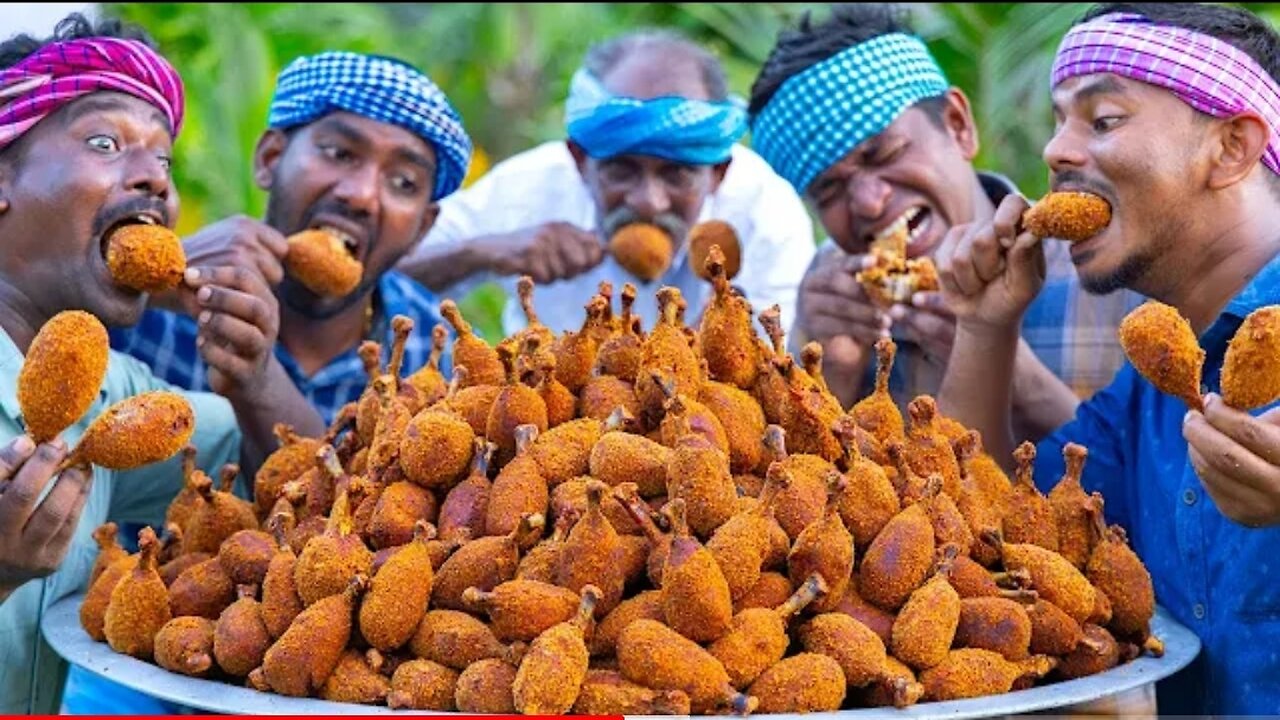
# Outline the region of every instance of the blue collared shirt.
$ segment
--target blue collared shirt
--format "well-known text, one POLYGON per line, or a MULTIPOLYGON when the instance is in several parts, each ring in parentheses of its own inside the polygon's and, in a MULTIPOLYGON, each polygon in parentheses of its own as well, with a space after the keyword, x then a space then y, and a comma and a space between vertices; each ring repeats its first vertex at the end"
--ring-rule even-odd
MULTIPOLYGON (((195 390, 209 390, 205 365, 195 345, 197 330, 196 322, 188 316, 160 310, 147 310, 139 323, 131 328, 111 330, 111 347, 145 362, 157 376, 179 387, 195 390)), ((375 295, 375 322, 371 337, 383 345, 383 363, 388 362, 393 339, 389 318, 403 314, 414 321, 414 329, 406 343, 403 374, 407 375, 426 364, 430 354, 432 328, 441 321, 436 299, 427 289, 399 273, 387 271, 380 280, 375 295)), ((369 382, 355 346, 308 378, 282 344, 277 343, 275 355, 305 398, 314 406, 326 423, 330 422, 343 405, 357 400, 369 382)), ((441 360, 441 370, 448 374, 448 353, 441 360)))
MULTIPOLYGON (((1157 602, 1202 639, 1203 653, 1187 670, 1159 686, 1159 707, 1161 714, 1271 714, 1280 709, 1280 527, 1250 529, 1224 517, 1204 489, 1189 460, 1181 423, 1188 408, 1180 400, 1161 393, 1126 363, 1111 385, 1080 406, 1075 419, 1039 444, 1036 468, 1036 483, 1047 492, 1063 474, 1062 448, 1070 441, 1084 445, 1090 450, 1082 481, 1087 490, 1103 492, 1107 519, 1126 528, 1133 548, 1144 561, 1153 578, 1157 602)), ((1253 278, 1198 340, 1206 354, 1203 381, 1210 391, 1219 392, 1219 376, 1227 345, 1250 311, 1280 302, 1280 259, 1278 255, 1253 278)))

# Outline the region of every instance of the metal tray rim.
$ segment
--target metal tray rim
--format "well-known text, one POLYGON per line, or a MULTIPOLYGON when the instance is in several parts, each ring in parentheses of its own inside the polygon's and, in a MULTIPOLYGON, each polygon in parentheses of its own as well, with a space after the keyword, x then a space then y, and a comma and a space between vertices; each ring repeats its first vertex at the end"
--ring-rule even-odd
MULTIPOLYGON (((448 712, 418 712, 280 696, 212 680, 195 679, 169 672, 153 664, 118 654, 103 643, 94 642, 80 627, 79 612, 83 594, 62 599, 46 610, 41 629, 51 648, 70 663, 100 676, 161 699, 203 710, 231 714, 320 714, 395 714, 456 715, 448 712)), ((779 720, 856 720, 876 718, 896 718, 915 720, 938 718, 957 720, 1034 712, 1082 704, 1125 692, 1171 676, 1192 662, 1201 650, 1200 639, 1159 607, 1152 622, 1153 631, 1167 646, 1163 658, 1142 657, 1100 675, 1000 695, 957 701, 923 703, 901 710, 877 708, 797 715, 768 715, 779 720)))

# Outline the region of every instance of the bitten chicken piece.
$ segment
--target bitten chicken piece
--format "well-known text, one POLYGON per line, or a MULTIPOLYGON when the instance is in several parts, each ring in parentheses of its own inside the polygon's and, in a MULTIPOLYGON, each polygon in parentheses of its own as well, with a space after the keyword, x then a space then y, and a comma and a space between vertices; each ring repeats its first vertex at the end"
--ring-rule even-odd
POLYGON ((181 239, 170 228, 148 223, 123 225, 111 233, 107 241, 106 257, 107 267, 114 282, 139 292, 154 294, 175 288, 181 283, 187 262, 181 239))
POLYGON ((673 243, 666 231, 655 225, 639 222, 623 225, 609 240, 609 251, 619 265, 643 282, 648 283, 663 275, 671 265, 674 252, 673 243))
POLYGON ((415 527, 413 541, 402 547, 378 570, 361 602, 358 619, 361 634, 371 646, 384 652, 390 652, 403 646, 412 637, 428 607, 434 575, 427 544, 431 537, 428 523, 420 522, 415 527))
POLYGON ((260 603, 255 599, 256 587, 249 585, 242 585, 237 588, 239 599, 222 612, 212 630, 212 652, 220 668, 229 675, 242 678, 261 665, 263 658, 273 639, 264 621, 260 603))
POLYGON ((690 534, 685 515, 686 502, 678 497, 668 504, 673 527, 673 537, 663 574, 661 591, 663 610, 667 625, 686 637, 701 643, 710 642, 723 636, 729 629, 732 618, 732 600, 729 587, 714 557, 690 534))
POLYGON ((339 233, 329 229, 308 229, 288 237, 288 251, 285 257, 285 266, 288 273, 310 291, 322 297, 344 297, 353 292, 360 282, 364 269, 360 261, 356 259, 348 248, 346 238, 339 233))
POLYGON ((589 656, 584 637, 591 629, 596 604, 601 599, 601 592, 591 584, 582 588, 582 599, 576 615, 572 620, 555 625, 541 634, 534 640, 519 666, 513 686, 513 699, 516 710, 524 714, 551 715, 567 713, 576 701, 589 666, 589 656))
POLYGON ((350 639, 352 620, 357 599, 367 586, 366 576, 358 575, 341 593, 327 596, 303 610, 285 632, 266 652, 261 668, 254 670, 249 677, 251 686, 269 689, 281 695, 300 697, 306 697, 320 690, 336 668, 350 639))
POLYGON ((1125 531, 1119 526, 1106 527, 1100 495, 1095 494, 1091 515, 1093 519, 1096 542, 1085 568, 1088 581, 1110 600, 1112 611, 1109 627, 1120 635, 1141 635, 1147 631, 1155 608, 1154 590, 1151 575, 1143 563, 1128 545, 1125 531))
POLYGON ((60 312, 45 322, 31 342, 22 363, 17 382, 17 399, 27 431, 36 443, 46 443, 84 416, 97 398, 106 374, 110 346, 106 329, 96 317, 87 312, 73 310, 60 312))
POLYGON ((909 680, 898 677, 889 668, 885 645, 879 636, 861 623, 842 613, 826 613, 815 617, 800 628, 799 639, 807 652, 825 655, 837 661, 850 688, 861 688, 876 683, 884 683, 894 696, 891 704, 897 707, 905 707, 918 701, 924 689, 916 683, 909 670, 905 671, 909 680))
POLYGON ((452 351, 452 361, 455 368, 461 366, 467 368, 468 373, 461 387, 482 386, 486 385, 495 386, 502 384, 504 376, 503 366, 496 352, 486 341, 475 335, 471 325, 465 320, 457 306, 452 300, 447 299, 441 303, 440 311, 445 320, 454 328, 456 337, 452 351))
POLYGON ((905 424, 900 411, 889 393, 888 384, 896 353, 896 345, 891 339, 881 338, 875 345, 877 364, 874 392, 854 405, 850 411, 861 427, 871 433, 882 445, 895 440, 900 442, 905 440, 905 424))
POLYGON ((760 700, 757 710, 763 713, 789 713, 830 712, 838 710, 844 701, 847 684, 839 664, 832 658, 817 653, 801 653, 780 661, 763 672, 750 687, 750 694, 760 700))
POLYGON ((115 470, 128 470, 163 461, 175 455, 189 440, 194 430, 194 416, 190 404, 182 395, 167 391, 148 391, 120 401, 109 407, 93 421, 63 464, 65 468, 81 462, 115 470))
POLYGON ((799 585, 809 575, 816 573, 822 576, 828 589, 827 594, 813 602, 814 612, 827 612, 838 605, 845 592, 854 567, 855 553, 852 535, 847 531, 839 514, 839 503, 846 484, 845 478, 833 469, 827 478, 828 490, 827 504, 823 516, 806 527, 797 537, 787 558, 788 573, 793 583, 799 585))
POLYGON ((531 642, 545 631, 558 624, 572 619, 579 606, 579 596, 566 588, 541 582, 516 579, 499 584, 492 592, 485 592, 475 588, 468 588, 463 595, 463 600, 470 610, 488 615, 494 635, 504 642, 517 641, 531 642))
POLYGON ((1150 300, 1129 313, 1120 324, 1118 331, 1121 346, 1126 356, 1138 372, 1161 392, 1182 399, 1189 408, 1200 411, 1204 409, 1201 394, 1201 381, 1205 355, 1188 320, 1175 307, 1150 300))
POLYGON ((1025 677, 1041 678, 1058 664, 1055 659, 1040 655, 1016 663, 1008 661, 998 653, 980 649, 961 649, 951 651, 941 663, 921 673, 920 680, 925 689, 925 699, 933 701, 953 700, 999 694, 1009 692, 1015 681, 1025 677))
POLYGON ((897 616, 892 630, 892 649, 894 656, 916 669, 924 669, 935 666, 945 658, 953 642, 961 613, 961 600, 948 580, 950 568, 957 554, 956 546, 947 546, 948 554, 933 577, 922 586, 914 591, 897 616))
POLYGON ((158 541, 151 527, 144 527, 139 534, 139 558, 136 566, 124 574, 112 590, 105 614, 103 632, 107 642, 116 652, 147 660, 152 658, 155 634, 172 618, 167 590, 157 571, 156 559, 158 541))
POLYGON ((718 660, 696 643, 657 621, 641 618, 627 626, 618 637, 617 654, 620 673, 628 680, 658 690, 679 690, 689 695, 692 713, 703 714, 727 707, 741 715, 749 714, 758 704, 756 698, 743 695, 734 689, 724 668, 718 660))
POLYGON ((1072 242, 1080 242, 1091 238, 1108 225, 1111 219, 1111 209, 1108 202, 1095 194, 1084 192, 1051 192, 1022 214, 1022 223, 1027 232, 1042 238, 1056 238, 1072 242))
POLYGON ((1246 411, 1271 404, 1280 396, 1280 371, 1276 359, 1280 354, 1280 306, 1272 305, 1256 309, 1248 315, 1229 343, 1222 366, 1220 382, 1223 400, 1231 407, 1246 411))
POLYGON ((1023 442, 1014 453, 1017 465, 1013 490, 1008 499, 1005 515, 1002 522, 1004 541, 1012 543, 1033 544, 1056 553, 1059 549, 1058 540, 1059 533, 1054 509, 1046 497, 1039 492, 1033 480, 1033 472, 1036 453, 1035 446, 1029 442, 1023 442))
POLYGON ((194 677, 206 677, 213 666, 213 622, 205 618, 187 616, 174 618, 161 627, 154 639, 154 654, 157 665, 169 671, 194 677))
POLYGON ((703 354, 707 362, 710 378, 744 389, 752 386, 758 370, 759 353, 751 323, 751 309, 747 301, 732 292, 726 270, 726 257, 721 248, 714 245, 709 249, 704 266, 714 290, 714 297, 704 313, 700 327, 703 354))
POLYGON ((455 693, 458 684, 459 672, 429 660, 419 659, 400 664, 392 676, 386 704, 393 709, 407 709, 447 712, 455 710, 455 693))
POLYGON ((1084 568, 1092 549, 1094 541, 1089 497, 1082 488, 1080 481, 1085 461, 1088 454, 1087 449, 1074 443, 1069 443, 1062 449, 1067 471, 1048 496, 1049 505, 1053 508, 1058 535, 1058 550, 1062 556, 1078 568, 1084 568))
POLYGON ((708 647, 708 651, 724 666, 734 687, 743 689, 750 685, 760 674, 783 659, 790 641, 787 631, 788 621, 826 591, 826 585, 821 576, 815 573, 783 604, 775 608, 756 608, 744 610, 733 617, 730 630, 708 647))

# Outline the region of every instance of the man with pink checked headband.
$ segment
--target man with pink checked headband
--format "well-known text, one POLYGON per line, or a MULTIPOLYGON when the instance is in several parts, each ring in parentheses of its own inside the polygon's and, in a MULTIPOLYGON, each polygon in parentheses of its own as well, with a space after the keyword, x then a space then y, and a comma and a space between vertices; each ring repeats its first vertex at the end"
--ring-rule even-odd
MULTIPOLYGON (((1063 38, 1053 68, 1051 86, 1057 128, 1044 150, 1054 190, 1089 191, 1112 205, 1112 221, 1099 235, 1070 247, 1083 286, 1095 293, 1126 287, 1174 307, 1189 320, 1205 353, 1203 412, 1160 392, 1126 364, 1111 385, 1080 406, 1074 419, 1039 442, 1035 482, 1047 492, 1064 473, 1063 447, 1072 442, 1088 447, 1083 485, 1104 495, 1106 519, 1126 529, 1129 541, 1150 571, 1158 604, 1202 639, 1203 651, 1189 669, 1157 689, 1161 714, 1274 714, 1280 703, 1280 409, 1273 405, 1246 413, 1227 407, 1219 395, 1220 373, 1228 343, 1250 313, 1280 301, 1280 38, 1266 22, 1243 10, 1213 5, 1120 4, 1095 8, 1063 38)), ((1044 267, 1042 242, 1019 228, 1026 200, 1010 196, 987 225, 952 228, 937 255, 943 290, 959 318, 955 346, 939 397, 945 412, 981 431, 993 458, 1008 458, 1011 450, 1009 386, 1021 314, 1040 289, 1044 267)), ((1143 633, 1113 625, 1121 641, 1141 642, 1143 633)))
POLYGON ((97 553, 92 531, 105 522, 162 525, 165 509, 182 484, 178 457, 128 472, 57 468, 92 420, 111 403, 154 389, 180 392, 192 407, 196 425, 191 439, 204 472, 215 475, 224 463, 239 462, 245 477, 252 477, 264 449, 273 447, 272 424, 314 414, 274 359, 278 310, 268 284, 250 268, 210 263, 188 268, 184 285, 208 315, 198 344, 207 363, 220 372, 219 394, 177 391, 132 358, 111 351, 99 398, 85 416, 52 440, 37 445, 25 434, 15 381, 33 336, 54 314, 71 309, 90 313, 110 327, 136 324, 148 296, 117 285, 107 269, 103 248, 113 230, 125 224, 148 223, 172 227, 179 208, 170 170, 172 147, 183 125, 183 88, 176 70, 138 32, 110 21, 94 26, 81 16, 71 16, 45 41, 23 35, 0 42, 0 714, 57 713, 67 667, 39 637, 40 623, 50 605, 85 588, 97 553))

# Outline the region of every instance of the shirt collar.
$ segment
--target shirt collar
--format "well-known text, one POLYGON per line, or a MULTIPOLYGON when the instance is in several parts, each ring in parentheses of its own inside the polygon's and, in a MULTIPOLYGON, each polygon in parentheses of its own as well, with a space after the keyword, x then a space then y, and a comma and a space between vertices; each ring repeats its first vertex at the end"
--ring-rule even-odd
POLYGON ((18 422, 21 416, 21 411, 17 398, 17 381, 25 358, 11 338, 4 330, 0 327, 0 410, 11 420, 18 422))
POLYGON ((1220 314, 1202 335, 1201 343, 1208 351, 1220 344, 1224 346, 1229 341, 1245 318, 1254 311, 1262 307, 1280 303, 1280 253, 1264 265, 1260 270, 1237 295, 1230 300, 1220 314))

